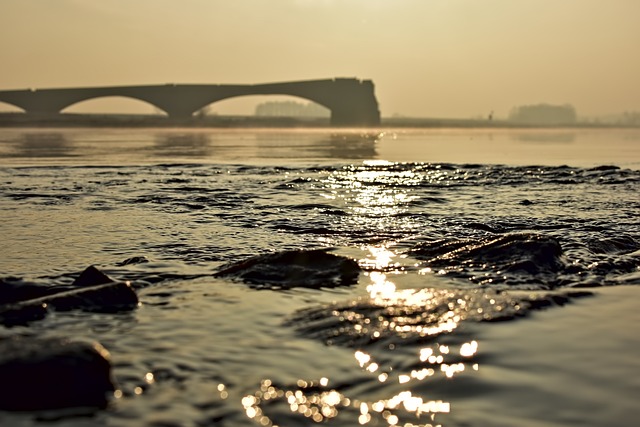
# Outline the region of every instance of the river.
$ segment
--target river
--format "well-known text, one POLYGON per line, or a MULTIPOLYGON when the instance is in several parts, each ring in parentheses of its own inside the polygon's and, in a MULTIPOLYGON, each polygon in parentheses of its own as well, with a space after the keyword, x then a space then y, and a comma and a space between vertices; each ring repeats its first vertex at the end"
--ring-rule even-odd
POLYGON ((87 266, 94 265, 115 279, 132 281, 142 304, 134 311, 119 313, 56 312, 28 326, 0 327, 0 339, 16 335, 58 336, 98 341, 111 353, 114 378, 120 389, 107 408, 86 414, 0 413, 1 425, 296 426, 314 425, 419 426, 626 426, 638 423, 640 340, 637 333, 640 269, 640 131, 624 129, 386 129, 382 130, 56 129, 0 129, 0 278, 15 278, 48 286, 64 285, 87 266), (356 260, 363 270, 354 284, 320 287, 260 287, 212 274, 222 266, 263 253, 320 249, 356 260), (534 304, 529 300, 551 296, 551 304, 534 304), (515 315, 500 317, 505 309, 521 310, 515 315), (492 320, 477 314, 492 309, 492 320))

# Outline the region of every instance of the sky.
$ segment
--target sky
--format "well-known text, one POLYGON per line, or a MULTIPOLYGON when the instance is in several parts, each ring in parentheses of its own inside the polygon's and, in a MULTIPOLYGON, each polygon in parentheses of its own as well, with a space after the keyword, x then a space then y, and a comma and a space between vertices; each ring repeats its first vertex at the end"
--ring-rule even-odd
MULTIPOLYGON (((181 83, 248 84, 345 77, 373 80, 382 116, 467 118, 487 115, 494 110, 494 117, 506 117, 514 106, 542 103, 573 104, 581 117, 640 111, 640 0, 197 0, 0 0, 0 90, 12 89, 181 83)), ((123 98, 88 101, 73 107, 82 110, 107 106, 151 112, 149 104, 123 98)), ((255 97, 225 101, 211 105, 213 110, 226 103, 231 112, 256 102, 255 97)), ((0 109, 11 109, 0 102, 0 109)))

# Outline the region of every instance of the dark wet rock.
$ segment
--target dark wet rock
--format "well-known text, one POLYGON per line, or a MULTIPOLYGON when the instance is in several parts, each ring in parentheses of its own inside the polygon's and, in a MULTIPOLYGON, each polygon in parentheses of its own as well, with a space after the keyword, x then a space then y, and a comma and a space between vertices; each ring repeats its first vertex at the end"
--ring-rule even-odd
POLYGON ((48 307, 44 303, 36 304, 23 304, 19 303, 19 304, 3 306, 0 310, 0 324, 8 327, 17 326, 26 326, 32 322, 35 321, 44 319, 48 313, 48 307))
POLYGON ((0 279, 0 305, 9 304, 26 300, 30 300, 71 290, 81 287, 86 287, 113 282, 114 280, 95 267, 90 265, 76 277, 71 284, 52 284, 49 282, 32 282, 24 280, 20 278, 10 277, 0 279))
POLYGON ((77 277, 73 283, 73 287, 82 287, 103 284, 115 281, 94 266, 89 266, 77 277))
POLYGON ((475 241, 467 240, 442 240, 425 243, 420 243, 410 250, 410 254, 416 258, 428 261, 429 266, 448 269, 454 274, 478 283, 501 283, 514 284, 543 283, 550 288, 558 285, 557 274, 562 271, 565 265, 562 259, 563 251, 557 239, 544 235, 532 233, 513 233, 475 241))
POLYGON ((256 256, 249 259, 221 267, 214 275, 214 277, 227 277, 236 279, 258 288, 287 289, 295 287, 326 288, 352 284, 356 282, 361 269, 355 260, 332 254, 324 250, 293 250, 256 256))
POLYGON ((89 286, 107 283, 115 281, 93 265, 91 265, 79 273, 70 273, 59 276, 43 276, 34 281, 25 280, 19 277, 8 277, 0 278, 0 305, 25 300, 32 299, 73 289, 78 287, 89 286))
POLYGON ((50 306, 59 311, 65 311, 77 309, 85 311, 110 313, 130 310, 136 308, 139 303, 136 293, 132 288, 129 282, 112 282, 108 283, 64 292, 42 298, 42 302, 50 306))
POLYGON ((112 313, 131 310, 137 307, 139 302, 136 294, 129 282, 110 282, 110 283, 80 288, 6 305, 0 307, 0 322, 6 326, 25 325, 34 320, 41 320, 46 314, 48 309, 53 309, 59 311, 80 310, 94 312, 112 313))
POLYGON ((380 342, 384 345, 406 342, 423 343, 452 332, 465 322, 491 322, 506 321, 526 316, 533 310, 559 305, 564 305, 574 298, 591 295, 589 292, 578 292, 549 294, 520 292, 516 293, 499 292, 482 289, 460 290, 427 288, 419 290, 408 289, 395 292, 389 295, 331 304, 299 310, 285 323, 295 328, 302 336, 319 340, 329 345, 338 345, 358 348, 380 342))
POLYGON ((89 266, 76 278, 71 286, 49 286, 29 283, 16 279, 0 281, 0 324, 7 326, 27 325, 32 321, 44 319, 49 309, 60 311, 78 310, 111 313, 130 310, 138 307, 138 297, 129 282, 116 282, 94 266, 89 266))
POLYGON ((9 304, 25 300, 37 298, 48 295, 68 289, 52 286, 46 286, 39 284, 25 281, 18 278, 5 278, 0 281, 0 305, 9 304))
POLYGON ((108 352, 99 343, 76 342, 64 339, 23 337, 13 337, 0 341, 0 409, 10 411, 28 411, 49 410, 79 407, 104 408, 116 388, 112 379, 108 352))

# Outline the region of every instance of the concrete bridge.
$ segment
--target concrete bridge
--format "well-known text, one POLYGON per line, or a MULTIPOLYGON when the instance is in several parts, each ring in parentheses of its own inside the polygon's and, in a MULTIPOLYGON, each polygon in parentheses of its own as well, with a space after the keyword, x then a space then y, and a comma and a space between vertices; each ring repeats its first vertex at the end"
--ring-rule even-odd
POLYGON ((74 104, 91 99, 116 96, 132 98, 146 102, 164 111, 172 118, 188 118, 205 106, 229 98, 250 95, 289 95, 307 99, 328 108, 331 112, 331 124, 337 126, 374 126, 380 124, 380 114, 374 92, 374 86, 372 80, 360 80, 353 78, 336 78, 332 79, 249 85, 208 85, 176 84, 137 86, 96 87, 14 90, 0 91, 0 101, 20 108, 29 114, 57 114, 74 104))

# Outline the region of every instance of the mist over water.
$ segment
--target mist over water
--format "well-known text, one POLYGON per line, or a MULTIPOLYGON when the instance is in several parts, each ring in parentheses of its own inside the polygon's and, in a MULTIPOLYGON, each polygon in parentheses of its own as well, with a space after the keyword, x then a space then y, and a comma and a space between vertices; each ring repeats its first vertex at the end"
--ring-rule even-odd
POLYGON ((112 354, 114 375, 123 395, 87 418, 42 414, 0 412, 0 423, 23 425, 311 425, 530 425, 632 425, 638 418, 636 373, 640 344, 632 326, 639 320, 635 306, 640 280, 640 133, 636 130, 316 130, 282 131, 110 130, 0 130, 0 233, 3 237, 0 278, 62 287, 88 265, 95 265, 115 279, 132 281, 142 304, 136 311, 117 314, 57 312, 27 327, 0 327, 0 338, 22 335, 83 337, 101 342, 112 354), (356 283, 327 286, 260 287, 232 277, 213 276, 219 268, 263 253, 331 248, 330 253, 354 259, 362 269, 356 283))

